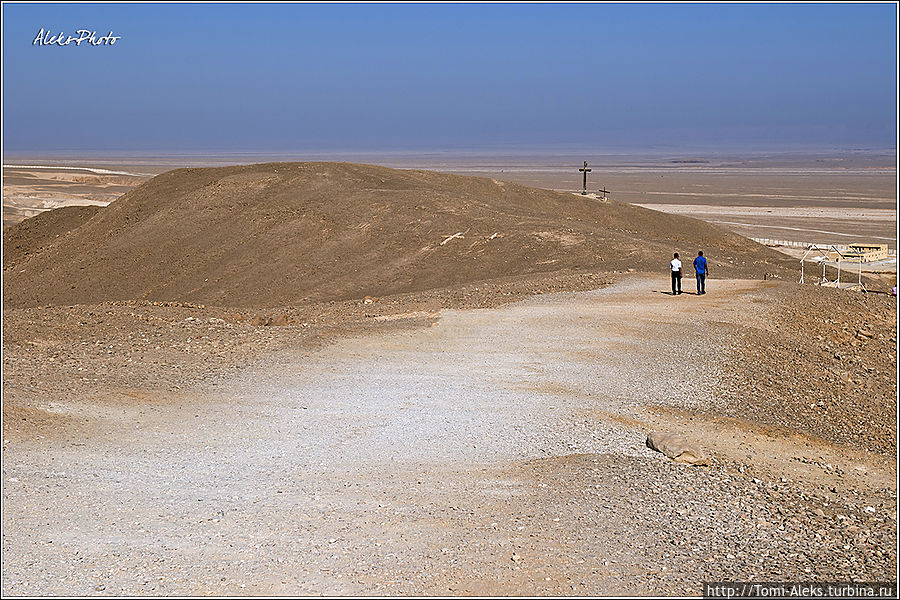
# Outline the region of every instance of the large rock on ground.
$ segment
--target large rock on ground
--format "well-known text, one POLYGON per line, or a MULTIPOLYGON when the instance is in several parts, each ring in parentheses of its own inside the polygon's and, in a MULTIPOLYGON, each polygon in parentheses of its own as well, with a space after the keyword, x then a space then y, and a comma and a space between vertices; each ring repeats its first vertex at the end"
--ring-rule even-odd
POLYGON ((662 453, 668 457, 678 462, 695 465, 707 465, 709 462, 707 457, 698 449, 690 445, 682 438, 676 434, 665 432, 653 432, 647 436, 646 444, 649 448, 662 453))

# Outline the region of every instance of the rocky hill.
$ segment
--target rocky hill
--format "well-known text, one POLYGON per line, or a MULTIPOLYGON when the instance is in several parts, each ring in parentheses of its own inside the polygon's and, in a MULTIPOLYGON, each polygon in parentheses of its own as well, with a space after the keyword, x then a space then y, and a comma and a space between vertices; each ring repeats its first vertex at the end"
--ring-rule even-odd
POLYGON ((11 227, 4 235, 4 299, 7 306, 67 305, 126 300, 176 301, 240 307, 265 307, 416 292, 536 273, 628 270, 665 272, 673 250, 690 259, 699 248, 705 250, 713 277, 755 277, 793 267, 787 258, 751 241, 698 220, 670 215, 611 200, 607 201, 482 178, 345 163, 270 163, 218 168, 179 169, 156 176, 104 208, 52 211, 11 227))

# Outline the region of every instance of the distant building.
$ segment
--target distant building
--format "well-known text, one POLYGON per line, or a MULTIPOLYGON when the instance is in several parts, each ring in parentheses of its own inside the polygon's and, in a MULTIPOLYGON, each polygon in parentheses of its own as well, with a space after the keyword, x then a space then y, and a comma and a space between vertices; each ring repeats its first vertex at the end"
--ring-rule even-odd
POLYGON ((864 262, 869 262, 881 260, 888 258, 888 246, 885 244, 877 244, 856 243, 849 244, 847 253, 844 254, 844 258, 854 259, 858 259, 864 262))

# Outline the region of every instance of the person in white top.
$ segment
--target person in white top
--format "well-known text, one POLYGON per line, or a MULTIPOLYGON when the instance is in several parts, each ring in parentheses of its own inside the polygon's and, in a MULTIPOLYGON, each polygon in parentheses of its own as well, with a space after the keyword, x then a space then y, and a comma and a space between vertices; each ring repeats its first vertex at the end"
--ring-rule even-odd
POLYGON ((679 254, 676 252, 673 259, 670 264, 671 269, 672 287, 672 292, 674 296, 682 293, 681 278, 682 280, 682 264, 679 258, 679 254))

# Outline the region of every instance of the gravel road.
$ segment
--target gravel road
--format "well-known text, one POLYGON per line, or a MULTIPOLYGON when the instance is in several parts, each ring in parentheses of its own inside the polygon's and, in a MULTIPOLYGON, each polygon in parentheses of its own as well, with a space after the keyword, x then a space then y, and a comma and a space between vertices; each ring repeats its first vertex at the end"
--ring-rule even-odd
POLYGON ((721 348, 723 332, 767 320, 765 304, 735 301, 764 290, 765 281, 710 281, 707 296, 669 296, 666 281, 635 276, 597 291, 549 294, 497 308, 439 312, 427 326, 345 338, 318 350, 282 350, 210 385, 168 392, 131 390, 99 403, 81 395, 49 398, 44 407, 74 423, 68 435, 4 438, 3 481, 3 594, 512 594, 516 595, 699 594, 701 581, 721 579, 889 580, 896 572, 896 491, 894 462, 879 454, 709 416, 725 365, 721 348), (645 437, 653 428, 679 432, 712 456, 709 467, 682 466, 645 447, 645 437))

